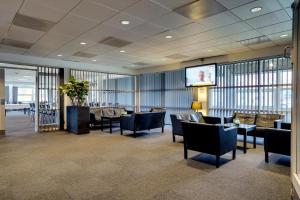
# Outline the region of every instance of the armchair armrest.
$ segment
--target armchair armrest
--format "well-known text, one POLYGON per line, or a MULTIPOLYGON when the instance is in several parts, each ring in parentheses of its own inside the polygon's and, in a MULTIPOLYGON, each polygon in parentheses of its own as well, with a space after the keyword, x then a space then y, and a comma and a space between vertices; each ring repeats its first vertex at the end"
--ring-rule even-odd
POLYGON ((223 154, 232 150, 236 149, 237 139, 237 128, 235 127, 232 127, 224 129, 222 134, 220 134, 220 150, 221 154, 223 154))
POLYGON ((133 114, 135 112, 131 110, 127 110, 127 112, 126 110, 127 114, 133 114))
POLYGON ((275 120, 274 123, 274 128, 279 128, 280 130, 282 121, 281 119, 277 119, 279 120, 275 120))
POLYGON ((225 125, 227 123, 233 123, 233 121, 234 117, 232 116, 230 117, 224 117, 224 121, 225 125))
POLYGON ((135 121, 135 116, 134 114, 132 115, 125 115, 121 116, 120 121, 120 127, 121 129, 130 130, 134 130, 135 124, 134 125, 135 121))

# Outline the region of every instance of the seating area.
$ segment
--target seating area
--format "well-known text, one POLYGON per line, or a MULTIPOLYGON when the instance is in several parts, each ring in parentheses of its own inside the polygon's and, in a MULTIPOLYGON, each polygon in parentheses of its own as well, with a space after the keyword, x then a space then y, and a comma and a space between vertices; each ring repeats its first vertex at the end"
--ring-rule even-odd
POLYGON ((38 199, 127 200, 300 200, 300 0, 1 0, 0 12, 0 200, 38 199))

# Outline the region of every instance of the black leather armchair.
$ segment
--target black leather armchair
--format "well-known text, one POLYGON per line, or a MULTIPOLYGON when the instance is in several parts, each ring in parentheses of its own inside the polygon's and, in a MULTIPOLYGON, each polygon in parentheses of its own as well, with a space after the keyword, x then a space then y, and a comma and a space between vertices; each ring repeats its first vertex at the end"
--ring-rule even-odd
MULTIPOLYGON (((183 134, 181 122, 184 121, 191 121, 191 119, 190 117, 186 118, 179 117, 180 114, 176 115, 175 114, 171 114, 170 116, 172 125, 172 133, 173 141, 174 143, 176 139, 175 138, 176 135, 181 136, 183 136, 183 134)), ((217 117, 207 116, 202 116, 204 120, 204 123, 211 124, 221 124, 221 118, 217 117)), ((185 113, 185 117, 186 116, 191 114, 185 113)), ((202 113, 197 113, 200 115, 202 115, 202 113)))
POLYGON ((123 135, 123 130, 129 130, 134 132, 134 137, 136 137, 136 133, 137 131, 148 130, 156 128, 162 128, 162 134, 164 131, 164 124, 165 112, 149 112, 147 113, 138 113, 130 115, 122 116, 120 121, 121 135, 123 135))
POLYGON ((282 123, 284 122, 276 123, 275 121, 275 127, 277 128, 271 128, 265 129, 264 149, 265 151, 265 162, 268 163, 269 161, 269 153, 275 153, 290 156, 291 154, 291 124, 289 123, 282 123))
POLYGON ((236 155, 237 135, 237 129, 234 127, 224 129, 224 126, 220 125, 203 124, 199 123, 187 122, 182 122, 182 126, 184 135, 184 158, 187 159, 188 157, 188 150, 191 150, 211 154, 216 156, 216 167, 219 167, 220 160, 220 156, 232 151, 232 159, 234 160, 236 155))

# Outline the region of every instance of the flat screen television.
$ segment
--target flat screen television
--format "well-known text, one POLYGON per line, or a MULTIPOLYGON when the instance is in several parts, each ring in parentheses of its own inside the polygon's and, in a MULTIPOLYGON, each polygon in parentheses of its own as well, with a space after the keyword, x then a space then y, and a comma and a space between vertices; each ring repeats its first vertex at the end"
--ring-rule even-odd
POLYGON ((210 86, 214 86, 217 84, 216 81, 216 67, 218 66, 214 63, 215 64, 200 65, 196 66, 188 67, 185 68, 185 83, 186 87, 193 87, 210 86))

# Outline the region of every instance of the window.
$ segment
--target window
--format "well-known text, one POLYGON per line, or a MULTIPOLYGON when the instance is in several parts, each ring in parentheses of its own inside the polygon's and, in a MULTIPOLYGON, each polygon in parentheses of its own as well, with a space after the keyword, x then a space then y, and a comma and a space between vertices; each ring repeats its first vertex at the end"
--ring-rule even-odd
POLYGON ((222 117, 232 115, 235 111, 239 112, 254 113, 279 113, 285 115, 285 121, 291 122, 292 80, 292 67, 289 59, 280 57, 276 58, 257 60, 228 64, 220 65, 217 68, 217 87, 210 87, 209 92, 209 114, 222 117))
POLYGON ((140 106, 142 111, 149 111, 150 108, 160 106, 166 108, 167 112, 165 120, 165 124, 171 124, 170 117, 169 115, 172 113, 184 112, 189 111, 193 97, 191 88, 185 88, 185 72, 181 68, 181 70, 165 72, 161 73, 154 73, 144 74, 140 75, 140 106))
POLYGON ((71 70, 71 75, 75 77, 80 80, 85 80, 89 81, 90 85, 89 92, 87 100, 88 105, 93 106, 124 106, 126 109, 133 110, 135 109, 135 76, 125 75, 112 74, 97 72, 92 72, 76 70, 71 70))
POLYGON ((35 89, 33 88, 18 88, 18 98, 17 96, 18 102, 34 102, 35 100, 35 89))

